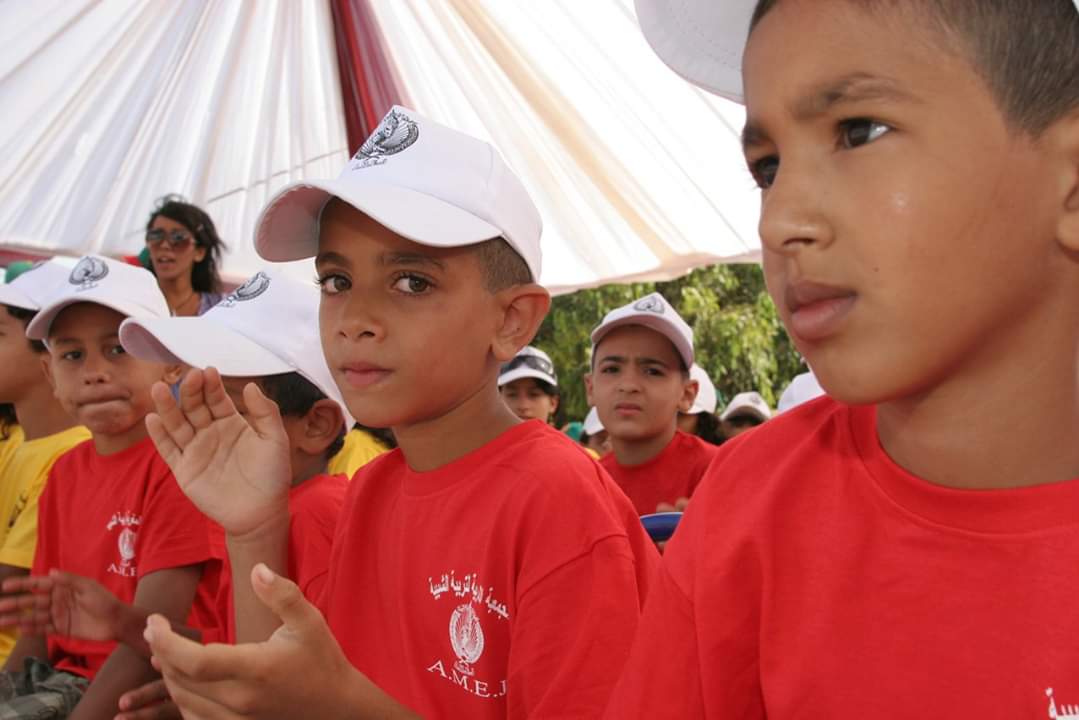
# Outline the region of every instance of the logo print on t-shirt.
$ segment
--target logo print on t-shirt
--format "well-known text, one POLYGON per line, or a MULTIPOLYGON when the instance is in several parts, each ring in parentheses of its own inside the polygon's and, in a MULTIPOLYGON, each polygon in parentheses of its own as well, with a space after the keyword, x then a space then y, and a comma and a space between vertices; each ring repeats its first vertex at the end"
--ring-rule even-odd
POLYGON ((1046 694, 1049 698, 1048 718, 1060 720, 1079 720, 1079 705, 1061 705, 1059 711, 1056 705, 1052 688, 1046 688, 1046 694))
POLYGON ((387 157, 402 152, 418 140, 419 130, 417 123, 405 113, 392 109, 382 120, 370 137, 362 144, 353 159, 352 169, 359 169, 385 163, 387 157))
POLYGON ((470 602, 458 606, 453 612, 450 619, 449 630, 451 644, 458 659, 454 666, 459 672, 471 676, 475 674, 472 664, 476 662, 482 654, 484 647, 484 635, 477 615, 470 602))
POLYGON ((116 512, 106 526, 107 531, 111 531, 118 527, 122 528, 117 537, 117 547, 119 562, 111 562, 107 568, 107 572, 131 578, 137 577, 136 553, 138 534, 137 529, 141 524, 141 516, 128 512, 116 512))
POLYGON ((240 302, 252 300, 263 294, 270 286, 271 280, 265 273, 260 271, 253 276, 223 299, 219 305, 226 308, 235 306, 237 302, 240 302))
POLYGON ((638 301, 634 306, 635 310, 643 312, 651 312, 662 315, 666 311, 663 302, 657 296, 648 296, 638 301))
POLYGON ((79 286, 76 291, 80 292, 96 287, 98 282, 105 278, 109 272, 109 267, 102 259, 87 256, 80 259, 70 274, 69 279, 70 284, 79 286))

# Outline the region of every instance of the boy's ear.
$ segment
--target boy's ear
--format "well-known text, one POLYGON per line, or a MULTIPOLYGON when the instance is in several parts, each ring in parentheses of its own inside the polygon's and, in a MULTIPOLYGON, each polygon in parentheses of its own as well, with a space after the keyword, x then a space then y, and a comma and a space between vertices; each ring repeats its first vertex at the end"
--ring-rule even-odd
POLYGON ((512 359, 520 349, 532 341, 551 305, 550 295, 546 289, 536 283, 528 283, 507 288, 497 293, 502 310, 501 324, 497 329, 492 344, 492 349, 499 362, 504 363, 512 359))
POLYGON ((40 360, 43 372, 53 392, 54 396, 56 395, 56 383, 52 371, 52 359, 51 352, 47 352, 40 355, 40 360))
POLYGON ((593 377, 592 373, 587 373, 583 376, 586 392, 586 399, 589 405, 590 406, 594 406, 595 402, 593 398, 593 377))
POLYGON ((679 401, 678 408, 679 412, 684 413, 688 413, 694 402, 699 391, 699 383, 695 380, 689 380, 684 384, 682 396, 679 401))
POLYGON ((163 376, 162 374, 162 381, 171 386, 174 385, 180 381, 185 373, 186 367, 178 364, 165 365, 163 376))
POLYGON ((1052 132, 1055 138, 1054 149, 1060 151, 1060 156, 1063 160, 1064 205, 1058 225, 1058 237, 1065 248, 1073 253, 1079 253, 1079 110, 1056 123, 1048 132, 1052 132))
POLYGON ((336 439, 344 425, 344 417, 340 406, 334 401, 327 398, 323 398, 315 402, 304 416, 303 431, 299 439, 299 449, 309 455, 321 455, 336 439))

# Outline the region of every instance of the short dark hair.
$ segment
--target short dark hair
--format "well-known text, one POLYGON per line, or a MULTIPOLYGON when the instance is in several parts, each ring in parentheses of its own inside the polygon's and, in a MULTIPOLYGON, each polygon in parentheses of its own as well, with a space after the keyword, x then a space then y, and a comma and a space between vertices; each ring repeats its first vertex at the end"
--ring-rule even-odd
POLYGON ((192 289, 200 293, 212 293, 220 291, 221 283, 218 268, 226 246, 219 236, 211 218, 204 210, 187 202, 179 195, 168 195, 159 199, 156 207, 150 216, 146 226, 147 233, 151 229, 155 219, 160 216, 181 224, 191 233, 197 246, 205 248, 206 252, 204 258, 192 267, 191 279, 192 289))
POLYGON ((0 404, 0 440, 9 440, 12 428, 16 426, 18 422, 14 405, 10 403, 0 404))
MULTIPOLYGON (((23 308, 7 305, 4 306, 10 316, 21 321, 24 327, 28 326, 29 324, 37 314, 37 311, 28 310, 23 308)), ((42 354, 48 351, 43 341, 38 340, 33 340, 28 338, 27 341, 32 351, 38 354, 42 354)))
MULTIPOLYGON (((296 372, 259 377, 258 384, 267 396, 276 403, 283 417, 303 417, 320 400, 327 399, 327 395, 311 382, 296 372)), ((346 430, 343 422, 339 434, 326 450, 323 457, 328 460, 334 457, 343 447, 346 430)))
POLYGON ((513 286, 531 283, 534 279, 528 266, 521 255, 503 238, 496 238, 476 244, 475 249, 483 276, 485 288, 494 293, 513 286))
POLYGON ((694 435, 714 445, 721 445, 726 439, 722 432, 721 424, 718 418, 714 413, 706 412, 696 414, 698 418, 694 435))
MULTIPOLYGON (((1036 137, 1058 120, 1079 107, 1079 16, 1072 0, 848 0, 867 9, 888 6, 902 7, 913 15, 922 15, 947 37, 957 39, 964 55, 985 81, 1002 113, 1011 127, 1036 137)), ((783 0, 758 0, 750 25, 750 34, 762 18, 783 0)))

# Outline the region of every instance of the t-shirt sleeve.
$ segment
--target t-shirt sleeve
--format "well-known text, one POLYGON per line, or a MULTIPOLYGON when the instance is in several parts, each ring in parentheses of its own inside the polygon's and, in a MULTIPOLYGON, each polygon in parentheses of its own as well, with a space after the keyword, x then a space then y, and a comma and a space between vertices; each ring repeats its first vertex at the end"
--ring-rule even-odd
POLYGON ((27 479, 19 490, 17 500, 18 513, 0 548, 0 563, 15 567, 30 568, 33 562, 38 533, 38 524, 40 497, 45 487, 51 466, 50 464, 40 472, 38 476, 27 479))
POLYGON ((165 471, 151 483, 144 507, 138 538, 139 568, 139 578, 159 570, 202 563, 218 556, 211 545, 211 529, 209 521, 182 492, 171 473, 165 471))
POLYGON ((307 599, 313 603, 318 601, 325 586, 329 570, 335 523, 326 521, 330 518, 305 516, 293 516, 290 529, 289 568, 294 580, 307 599))
POLYGON ((518 602, 517 618, 512 634, 508 673, 507 717, 511 719, 537 717, 598 717, 625 661, 639 616, 634 559, 625 537, 613 536, 597 542, 589 553, 562 565, 524 591, 518 602))
MULTIPOLYGON (((59 567, 59 562, 56 532, 59 525, 55 500, 58 482, 54 479, 48 482, 39 497, 36 522, 36 542, 31 569, 31 575, 46 575, 51 569, 59 567)), ((59 468, 55 465, 49 474, 50 478, 54 478, 59 468)))

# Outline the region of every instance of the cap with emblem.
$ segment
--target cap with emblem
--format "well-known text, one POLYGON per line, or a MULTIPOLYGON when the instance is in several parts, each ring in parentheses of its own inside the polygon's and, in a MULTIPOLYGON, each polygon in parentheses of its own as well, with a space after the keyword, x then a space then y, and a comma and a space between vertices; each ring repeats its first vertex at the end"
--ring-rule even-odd
POLYGON ((721 421, 728 421, 740 417, 751 417, 763 422, 771 417, 771 409, 758 392, 745 392, 736 394, 720 416, 721 421))
POLYGON ((37 312, 66 282, 77 260, 73 258, 58 258, 36 263, 24 269, 4 285, 0 285, 0 304, 37 312))
POLYGON ((547 383, 553 386, 558 385, 553 363, 548 355, 544 351, 532 346, 526 346, 511 360, 502 366, 497 382, 499 387, 503 386, 523 378, 533 378, 547 383))
POLYGON ((27 338, 46 341, 53 321, 62 310, 69 306, 80 303, 93 303, 107 307, 127 316, 138 316, 169 317, 169 308, 153 274, 145 269, 119 261, 95 255, 81 257, 54 291, 27 327, 27 338))
POLYGON ((693 331, 661 294, 653 293, 633 302, 609 312, 591 334, 593 355, 600 342, 609 332, 618 327, 629 325, 641 325, 660 333, 671 341, 684 362, 686 369, 692 368, 694 361, 693 331))
POLYGON ((324 394, 339 404, 349 426, 353 424, 321 349, 318 318, 319 290, 314 284, 300 282, 274 270, 258 272, 201 317, 131 317, 120 326, 120 340, 126 350, 136 357, 154 362, 181 363, 200 368, 214 367, 225 377, 258 377, 296 372, 318 387, 324 394))
POLYGON ((320 216, 327 202, 336 196, 392 231, 419 244, 438 247, 459 247, 503 237, 526 262, 535 280, 539 279, 541 267, 540 238, 542 227, 541 217, 524 187, 493 145, 427 119, 409 108, 394 106, 336 179, 306 181, 288 186, 271 199, 256 223, 256 249, 263 258, 273 261, 297 260, 317 255, 320 216))

